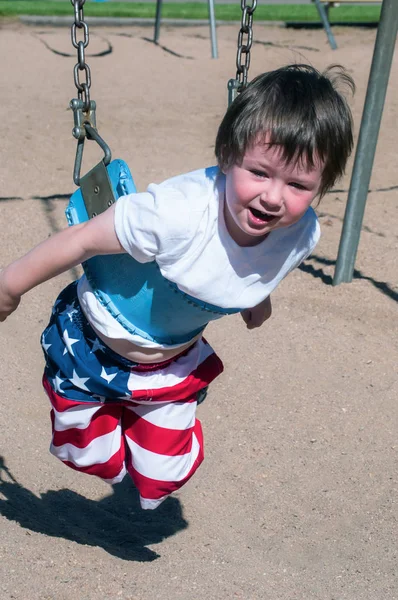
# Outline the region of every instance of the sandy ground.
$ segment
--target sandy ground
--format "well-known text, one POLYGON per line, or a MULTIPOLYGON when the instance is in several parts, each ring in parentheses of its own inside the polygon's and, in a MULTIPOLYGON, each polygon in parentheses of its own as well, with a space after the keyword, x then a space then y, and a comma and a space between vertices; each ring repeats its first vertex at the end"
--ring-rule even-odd
MULTIPOLYGON (((50 430, 48 402, 41 388, 42 355, 38 340, 57 292, 77 274, 68 273, 29 293, 16 313, 0 329, 0 467, 0 599, 37 600, 236 600, 392 600, 398 598, 397 578, 397 321, 398 171, 396 162, 398 58, 395 54, 356 266, 356 277, 352 283, 331 287, 352 162, 338 190, 326 196, 318 209, 324 236, 312 257, 283 283, 274 295, 274 316, 262 329, 248 333, 239 317, 231 317, 208 327, 207 337, 225 361, 225 373, 215 382, 199 413, 205 430, 206 460, 192 481, 153 513, 140 511, 134 487, 127 481, 111 488, 102 482, 66 468, 48 453, 50 430)), ((218 28, 219 60, 211 60, 208 28, 162 28, 159 48, 147 40, 152 29, 97 28, 92 32, 87 58, 92 70, 92 98, 97 101, 99 130, 116 156, 127 160, 141 190, 150 182, 213 163, 213 140, 226 104, 226 81, 235 74, 237 26, 218 28)), ((63 211, 73 188, 72 175, 75 147, 68 101, 75 96, 72 71, 76 60, 67 29, 41 29, 3 23, 0 34, 2 61, 0 199, 1 243, 0 265, 4 265, 64 225, 63 211)), ((292 62, 307 61, 321 68, 337 62, 346 66, 355 78, 358 90, 352 105, 358 132, 375 37, 375 30, 334 28, 339 50, 331 51, 322 30, 289 30, 261 25, 256 26, 251 75, 292 62)), ((88 143, 83 170, 93 165, 102 154, 88 143)))

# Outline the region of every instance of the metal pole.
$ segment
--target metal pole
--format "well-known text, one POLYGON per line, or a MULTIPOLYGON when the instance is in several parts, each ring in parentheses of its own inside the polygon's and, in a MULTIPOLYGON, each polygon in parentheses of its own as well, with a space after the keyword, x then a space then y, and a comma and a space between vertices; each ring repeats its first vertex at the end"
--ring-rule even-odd
POLYGON ((328 16, 328 12, 325 8, 321 1, 322 0, 314 0, 320 17, 327 35, 330 45, 333 50, 337 49, 337 45, 331 29, 328 16))
POLYGON ((333 285, 352 280, 366 201, 380 126, 391 67, 398 27, 398 12, 395 0, 383 0, 370 73, 353 169, 343 227, 339 248, 333 285))
POLYGON ((211 40, 212 54, 212 58, 218 58, 217 40, 216 35, 215 15, 214 6, 214 0, 208 0, 209 15, 210 29, 211 40))
POLYGON ((161 12, 162 4, 162 0, 157 0, 156 11, 155 22, 154 39, 154 43, 158 43, 160 31, 161 12))

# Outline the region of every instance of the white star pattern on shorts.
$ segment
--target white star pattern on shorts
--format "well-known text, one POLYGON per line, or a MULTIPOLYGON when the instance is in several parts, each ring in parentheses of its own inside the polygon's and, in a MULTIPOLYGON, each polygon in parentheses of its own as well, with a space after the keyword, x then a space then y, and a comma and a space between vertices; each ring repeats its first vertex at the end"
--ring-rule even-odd
POLYGON ((65 329, 63 333, 63 339, 66 346, 64 350, 63 355, 64 355, 68 352, 73 356, 75 356, 72 347, 73 344, 77 343, 80 339, 69 338, 69 334, 67 330, 65 329))
POLYGON ((65 310, 67 314, 69 317, 70 321, 73 321, 73 316, 74 314, 80 312, 74 307, 76 306, 74 302, 72 304, 68 304, 65 308, 65 310))
POLYGON ((108 384, 116 377, 117 373, 112 374, 108 374, 105 369, 106 368, 102 367, 101 374, 100 376, 107 381, 108 384))
POLYGON ((75 370, 73 370, 73 376, 68 380, 72 383, 77 387, 85 391, 90 391, 85 384, 90 378, 88 376, 87 378, 81 377, 78 376, 75 370))
POLYGON ((63 382, 64 384, 64 380, 63 379, 59 377, 60 373, 59 370, 58 372, 55 377, 55 378, 52 379, 54 390, 58 393, 62 394, 65 393, 60 387, 63 382))

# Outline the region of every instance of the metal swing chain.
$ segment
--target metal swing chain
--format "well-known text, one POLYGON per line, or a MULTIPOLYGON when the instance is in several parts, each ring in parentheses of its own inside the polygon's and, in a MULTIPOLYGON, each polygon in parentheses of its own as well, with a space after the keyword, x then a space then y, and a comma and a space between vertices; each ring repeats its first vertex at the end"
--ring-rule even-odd
POLYGON ((74 8, 75 20, 71 28, 71 36, 73 47, 77 49, 77 55, 78 61, 74 68, 74 82, 78 92, 78 98, 83 99, 84 111, 88 112, 90 108, 90 99, 91 73, 89 65, 85 61, 85 50, 89 43, 89 29, 87 24, 84 20, 84 14, 83 5, 85 4, 85 0, 70 0, 74 8), (77 29, 83 29, 84 41, 77 41, 77 29), (84 71, 85 75, 85 81, 81 83, 79 73, 84 71))
POLYGON ((241 8, 242 12, 241 21, 241 27, 238 36, 238 47, 236 61, 237 70, 235 79, 231 79, 228 83, 228 105, 230 105, 236 97, 243 89, 247 84, 248 72, 250 64, 250 52, 253 41, 253 31, 252 29, 253 15, 257 5, 257 0, 241 0, 241 8))
POLYGON ((89 29, 87 24, 84 20, 84 13, 83 6, 86 0, 70 0, 74 10, 75 17, 71 29, 71 38, 73 47, 77 49, 77 57, 78 61, 74 67, 74 81, 78 94, 78 98, 71 100, 70 107, 73 111, 74 115, 74 127, 71 134, 78 140, 73 176, 74 181, 76 185, 80 185, 80 173, 85 139, 94 140, 100 146, 104 153, 103 162, 105 166, 109 164, 111 160, 111 152, 109 147, 98 133, 96 123, 96 102, 90 99, 91 75, 90 67, 85 60, 85 50, 89 43, 89 29), (77 29, 83 29, 83 40, 77 41, 77 29), (82 71, 85 75, 85 81, 80 81, 80 74, 82 71))

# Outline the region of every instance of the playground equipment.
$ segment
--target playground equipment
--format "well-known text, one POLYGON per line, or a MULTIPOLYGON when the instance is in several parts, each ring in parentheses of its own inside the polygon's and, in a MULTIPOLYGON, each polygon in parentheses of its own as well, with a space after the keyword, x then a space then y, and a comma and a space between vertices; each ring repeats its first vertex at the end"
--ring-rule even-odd
POLYGON ((395 0, 383 0, 379 24, 375 44, 362 119, 347 203, 333 281, 333 285, 352 281, 369 185, 388 83, 391 67, 398 27, 398 12, 395 0))
MULTIPOLYGON (((214 0, 208 0, 209 18, 210 30, 211 44, 212 54, 212 58, 218 58, 218 53, 216 31, 215 15, 214 6, 214 0)), ((163 0, 157 0, 156 9, 155 23, 154 36, 154 41, 157 45, 159 39, 160 31, 161 15, 163 0)))
POLYGON ((230 105, 236 97, 239 92, 247 85, 247 80, 250 63, 250 53, 253 41, 253 32, 252 27, 253 19, 253 15, 257 5, 257 0, 247 1, 249 0, 241 0, 241 7, 242 11, 241 22, 241 27, 238 36, 238 47, 236 61, 237 70, 235 79, 228 80, 228 105, 230 105))
POLYGON ((363 4, 367 3, 374 4, 379 4, 383 1, 381 0, 318 0, 313 0, 315 3, 321 20, 326 32, 330 45, 332 49, 336 49, 337 45, 330 25, 329 18, 329 11, 330 7, 334 6, 338 6, 342 4, 363 4))

